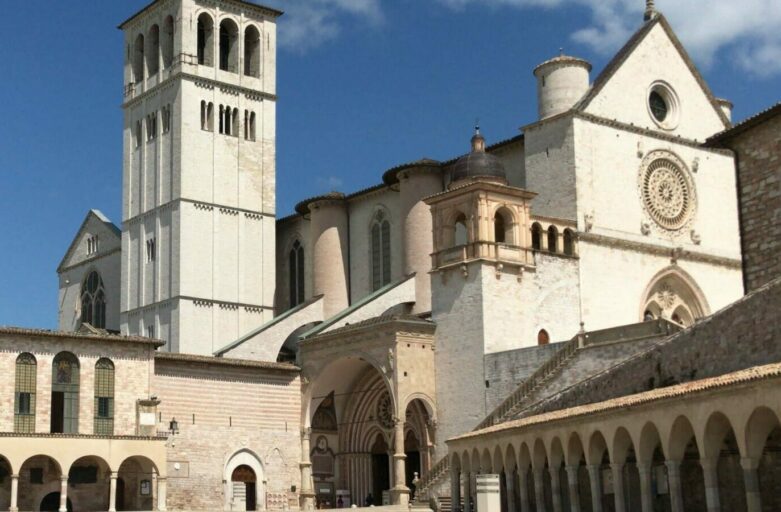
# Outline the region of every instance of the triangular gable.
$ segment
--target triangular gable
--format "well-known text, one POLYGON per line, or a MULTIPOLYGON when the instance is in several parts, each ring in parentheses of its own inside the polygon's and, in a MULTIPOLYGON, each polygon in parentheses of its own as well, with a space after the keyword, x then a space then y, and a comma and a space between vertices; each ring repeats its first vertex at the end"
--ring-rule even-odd
POLYGON ((673 72, 677 69, 688 70, 688 76, 679 76, 665 81, 671 82, 683 104, 680 126, 671 133, 694 139, 703 139, 730 126, 730 122, 709 87, 664 16, 659 14, 639 29, 609 63, 597 78, 588 92, 575 108, 580 111, 641 126, 655 127, 654 123, 646 114, 645 103, 650 82, 638 72, 644 64, 652 69, 657 61, 659 70, 650 69, 649 74, 658 71, 661 79, 670 78, 664 75, 673 72), (645 46, 660 42, 665 47, 658 47, 657 51, 676 55, 681 59, 679 67, 668 59, 658 59, 654 61, 637 62, 644 55, 654 53, 653 48, 645 46), (638 112, 637 103, 632 103, 632 112, 627 111, 627 100, 632 97, 632 87, 637 87, 638 93, 642 93, 642 112, 638 112), (685 115, 695 112, 700 125, 694 127, 685 115), (703 116, 704 111, 713 111, 713 116, 703 116), (694 91, 702 95, 700 99, 694 97, 694 91), (661 34, 666 35, 666 42, 662 39, 661 34), (692 108, 692 103, 698 104, 696 108, 692 108))
POLYGON ((87 236, 97 234, 100 238, 99 250, 97 256, 101 255, 118 248, 121 248, 121 230, 115 225, 101 212, 95 209, 91 209, 87 214, 78 231, 58 267, 56 271, 60 272, 64 269, 79 263, 87 259, 86 254, 86 249, 83 248, 87 236))

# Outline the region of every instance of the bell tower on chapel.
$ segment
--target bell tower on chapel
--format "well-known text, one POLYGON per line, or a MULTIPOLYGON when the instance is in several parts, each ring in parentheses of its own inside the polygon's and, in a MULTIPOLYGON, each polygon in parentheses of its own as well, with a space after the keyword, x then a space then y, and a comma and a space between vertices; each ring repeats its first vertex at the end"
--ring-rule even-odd
POLYGON ((120 324, 122 333, 144 335, 165 340, 167 350, 207 355, 270 319, 273 315, 275 218, 276 19, 282 12, 241 0, 157 0, 120 25, 124 35, 123 203, 120 324))

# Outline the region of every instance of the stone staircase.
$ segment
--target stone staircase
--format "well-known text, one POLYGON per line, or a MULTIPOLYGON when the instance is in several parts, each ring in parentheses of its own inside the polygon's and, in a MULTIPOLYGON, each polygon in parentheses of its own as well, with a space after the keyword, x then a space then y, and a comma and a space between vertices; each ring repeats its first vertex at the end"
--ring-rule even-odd
MULTIPOLYGON (((634 324, 587 333, 582 330, 572 339, 564 343, 558 351, 515 389, 510 395, 472 430, 476 431, 512 419, 540 399, 558 392, 633 355, 649 345, 680 330, 680 326, 664 320, 634 324), (583 348, 603 346, 608 354, 601 354, 596 360, 578 356, 583 348), (627 342, 633 342, 630 350, 612 350, 612 346, 616 347, 627 342), (567 374, 556 381, 555 377, 563 375, 564 368, 568 369, 567 374)), ((415 504, 428 505, 432 496, 437 496, 440 506, 440 510, 450 510, 450 497, 437 495, 434 491, 446 484, 449 479, 450 470, 449 457, 441 458, 419 481, 416 490, 415 504)))

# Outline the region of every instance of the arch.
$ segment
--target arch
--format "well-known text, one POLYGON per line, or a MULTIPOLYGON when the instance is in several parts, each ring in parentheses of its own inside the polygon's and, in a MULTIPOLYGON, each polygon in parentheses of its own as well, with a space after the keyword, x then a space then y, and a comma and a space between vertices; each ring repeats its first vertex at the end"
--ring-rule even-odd
POLYGON ((14 432, 25 433, 30 433, 35 432, 35 416, 37 397, 36 393, 37 383, 37 360, 31 353, 22 353, 17 357, 16 362, 14 406, 14 432))
POLYGON ((671 428, 667 445, 666 452, 668 459, 679 461, 683 459, 686 448, 690 441, 694 440, 696 446, 696 440, 692 424, 686 416, 680 415, 675 419, 671 428))
POLYGON ((144 34, 138 34, 133 44, 132 63, 131 63, 133 78, 133 82, 136 84, 142 83, 145 77, 144 68, 145 70, 145 49, 144 34))
POLYGON ((391 228, 387 214, 383 209, 379 209, 375 214, 372 221, 370 230, 371 250, 371 274, 372 289, 375 291, 391 282, 391 228))
POLYGON ((451 458, 450 464, 452 469, 458 472, 461 468, 461 457, 458 452, 457 452, 450 454, 450 460, 451 458))
POLYGON ((549 252, 554 253, 558 252, 558 230, 556 226, 550 225, 547 231, 547 245, 546 247, 549 252))
POLYGON ((612 442, 611 459, 612 463, 622 464, 626 462, 630 452, 634 452, 634 444, 628 430, 624 427, 619 427, 614 434, 612 442))
POLYGON ((543 231, 541 225, 536 222, 532 224, 531 231, 532 249, 538 251, 542 249, 542 233, 543 231))
POLYGON ((565 255, 571 256, 575 256, 575 237, 574 232, 568 228, 563 231, 563 251, 565 255))
POLYGON ((730 432, 734 432, 731 422, 727 416, 719 411, 714 411, 707 419, 704 430, 702 448, 703 457, 706 459, 717 459, 721 453, 725 438, 730 432))
POLYGON ((451 246, 456 247, 465 245, 469 242, 469 237, 467 225, 467 218, 465 214, 460 211, 453 219, 452 227, 453 237, 451 246))
POLYGON ((41 510, 39 507, 45 496, 52 492, 56 492, 58 497, 61 484, 62 466, 60 462, 51 456, 41 454, 37 454, 26 459, 18 468, 20 489, 30 489, 30 492, 18 492, 18 510, 41 510))
POLYGON ((245 28, 244 35, 244 75, 255 77, 260 77, 260 66, 261 40, 260 33, 257 27, 253 25, 249 25, 245 28))
POLYGON ((508 444, 505 450, 505 455, 504 459, 505 467, 508 471, 511 471, 517 467, 518 467, 518 464, 515 447, 511 444, 508 444))
POLYGON ((51 433, 78 433, 79 397, 79 362, 76 356, 69 352, 60 352, 55 357, 52 364, 52 381, 50 427, 51 433))
POLYGON ((532 458, 532 466, 536 469, 542 468, 546 465, 548 460, 547 451, 545 445, 541 438, 537 438, 534 443, 533 447, 532 458))
POLYGON ((402 410, 406 410, 413 402, 418 401, 425 410, 428 417, 432 419, 436 419, 436 408, 434 404, 434 401, 428 394, 420 392, 415 392, 406 397, 402 404, 402 410))
POLYGON ((78 489, 78 496, 74 496, 78 510, 91 511, 97 511, 108 510, 111 470, 110 465, 103 458, 93 455, 81 456, 72 462, 68 470, 68 485, 78 489))
POLYGON ((81 285, 81 322, 90 324, 94 327, 101 329, 106 328, 106 294, 102 278, 96 270, 88 272, 81 285))
POLYGON ((745 457, 755 459, 759 459, 762 455, 765 445, 770 434, 773 430, 781 425, 777 415, 769 408, 762 406, 754 410, 747 421, 745 428, 745 438, 744 442, 745 450, 745 457))
POLYGON ((288 253, 289 299, 289 303, 291 308, 303 303, 305 299, 305 256, 304 247, 297 238, 293 243, 288 253))
POLYGON ((156 75, 159 70, 160 48, 160 32, 158 24, 153 24, 150 28, 146 40, 147 46, 145 50, 146 64, 147 72, 149 77, 156 75))
POLYGON ((680 415, 674 421, 671 428, 668 442, 667 459, 679 464, 681 481, 686 483, 685 491, 682 495, 684 510, 705 510, 706 506, 704 474, 700 463, 701 454, 691 421, 685 415, 680 415))
POLYGON ((225 494, 227 510, 231 510, 230 505, 234 507, 238 506, 240 510, 257 510, 258 504, 264 503, 263 486, 257 483, 265 480, 263 465, 261 459, 251 450, 244 448, 233 453, 225 463, 223 480, 228 485, 225 494))
POLYGON ((492 472, 499 473, 503 471, 505 467, 504 457, 500 445, 495 445, 494 450, 492 461, 492 472))
POLYGON ((153 461, 143 456, 129 456, 122 461, 118 468, 117 495, 123 497, 122 510, 149 511, 154 509, 153 496, 157 493, 152 488, 159 470, 153 461))
POLYGON ((514 235, 514 230, 515 220, 512 211, 506 207, 502 206, 495 211, 493 219, 494 225, 494 241, 497 243, 501 243, 509 245, 517 245, 514 235))
POLYGON ((214 28, 214 22, 212 17, 208 14, 204 12, 198 16, 197 37, 197 59, 199 65, 213 66, 213 58, 214 44, 213 40, 214 28))
POLYGON ((493 463, 492 459, 491 454, 488 448, 484 448, 480 457, 480 461, 479 466, 481 473, 489 473, 493 472, 493 463))
POLYGON ((606 451, 609 458, 608 446, 605 438, 601 431, 597 431, 593 432, 589 439, 587 458, 587 463, 593 465, 600 465, 605 457, 606 451))
POLYGON ((584 458, 584 449, 582 441, 579 434, 576 432, 572 432, 567 442, 566 459, 566 464, 570 466, 577 466, 584 458))
POLYGON ((113 362, 107 358, 100 358, 96 363, 95 367, 94 386, 94 434, 99 435, 113 435, 114 431, 114 376, 115 370, 113 362))
POLYGON ((225 18, 220 22, 219 31, 219 69, 225 71, 236 73, 238 72, 238 37, 239 31, 237 23, 229 18, 225 18))
POLYGON ((162 60, 164 69, 167 69, 171 67, 173 63, 174 39, 174 35, 175 29, 173 16, 169 15, 165 17, 163 23, 161 45, 162 60))
POLYGON ((709 314, 709 307, 706 299, 701 289, 689 274, 677 266, 669 266, 656 274, 644 290, 640 300, 639 318, 642 322, 652 318, 663 318, 677 322, 686 327, 692 324, 698 319, 709 314))
POLYGON ((637 457, 638 463, 649 464, 653 461, 654 451, 658 448, 662 449, 661 438, 656 425, 649 421, 642 428, 637 448, 637 457))

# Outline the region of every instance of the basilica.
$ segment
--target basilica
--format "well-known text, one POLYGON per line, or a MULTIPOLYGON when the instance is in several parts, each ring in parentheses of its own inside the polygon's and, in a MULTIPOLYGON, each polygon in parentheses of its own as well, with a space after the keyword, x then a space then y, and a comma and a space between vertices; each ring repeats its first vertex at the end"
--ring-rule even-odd
POLYGON ((99 211, 90 209, 59 266, 58 331, 1 327, 4 407, 0 415, 0 509, 16 511, 220 510, 307 510, 369 505, 453 512, 762 511, 781 509, 781 391, 781 354, 779 232, 781 107, 777 106, 733 126, 730 101, 715 96, 666 19, 650 0, 634 34, 598 74, 585 59, 569 55, 543 56, 529 75, 536 87, 537 118, 519 119, 520 133, 498 134, 479 127, 464 133, 464 153, 442 161, 426 158, 379 170, 373 187, 301 199, 292 215, 277 215, 275 194, 277 10, 243 0, 156 0, 120 24, 125 40, 116 55, 124 60, 122 219, 118 226, 99 211))

